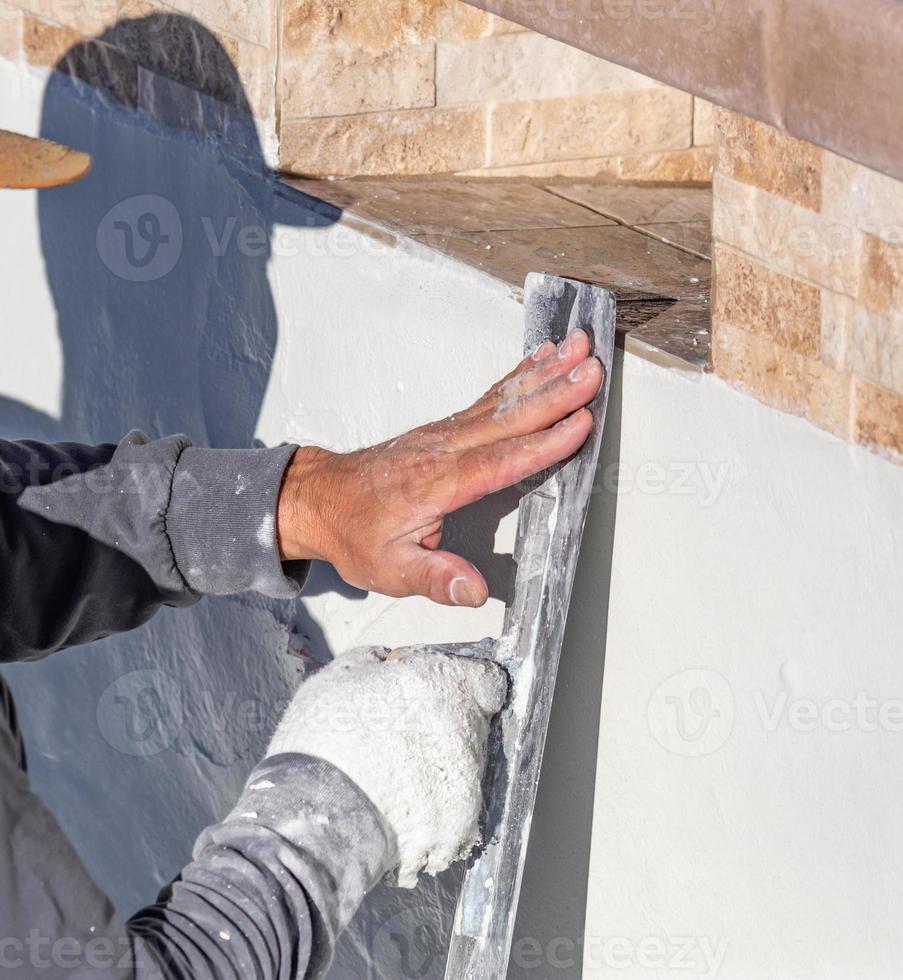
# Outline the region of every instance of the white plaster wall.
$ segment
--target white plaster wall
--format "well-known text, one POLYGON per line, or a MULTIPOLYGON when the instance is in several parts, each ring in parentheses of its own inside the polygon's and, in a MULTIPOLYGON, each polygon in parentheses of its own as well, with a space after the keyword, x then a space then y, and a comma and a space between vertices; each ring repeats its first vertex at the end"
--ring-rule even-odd
MULTIPOLYGON (((628 355, 618 361, 598 489, 588 521, 534 826, 511 977, 885 978, 899 976, 903 955, 899 894, 903 889, 903 698, 900 510, 903 470, 743 397, 715 380, 670 372, 628 355)), ((503 606, 497 598, 483 611, 446 610, 355 593, 320 568, 299 608, 244 596, 158 617, 136 633, 10 671, 29 739, 34 777, 96 875, 126 911, 146 900, 184 861, 197 830, 228 808, 297 678, 301 645, 316 659, 360 642, 466 639, 498 631, 503 606), (152 671, 163 693, 178 691, 184 709, 164 750, 140 756, 124 751, 103 692, 135 693, 134 671, 152 671), (256 727, 240 721, 246 701, 264 715, 256 727)), ((370 442, 465 404, 518 357, 521 309, 508 289, 418 250, 381 250, 343 225, 300 230, 296 206, 279 204, 266 267, 229 255, 212 262, 186 195, 184 260, 194 272, 133 293, 112 283, 96 313, 105 324, 141 323, 147 330, 185 310, 202 319, 217 285, 229 297, 262 290, 257 307, 235 307, 254 362, 254 333, 271 302, 275 327, 264 390, 249 401, 255 435, 267 441, 312 439, 339 449, 370 442)), ((56 304, 61 283, 47 280, 34 194, 0 191, 0 273, 6 305, 0 366, 0 426, 5 434, 86 437, 105 426, 184 427, 201 441, 234 430, 218 427, 240 394, 193 385, 190 374, 143 372, 134 352, 142 337, 99 350, 98 376, 112 364, 122 374, 118 386, 73 385, 73 365, 88 371, 99 335, 87 330, 79 352, 56 304)), ((226 201, 241 224, 258 204, 247 187, 234 196, 222 164, 128 123, 99 114, 96 121, 103 152, 156 161, 161 193, 178 194, 190 151, 191 193, 213 208, 226 201)), ((465 516, 455 534, 496 570, 501 595, 511 538, 510 499, 465 516)), ((38 129, 45 79, 0 64, 0 125, 38 129)), ((73 189, 100 218, 123 192, 114 187, 73 189)), ((350 958, 342 976, 406 976, 350 958)))

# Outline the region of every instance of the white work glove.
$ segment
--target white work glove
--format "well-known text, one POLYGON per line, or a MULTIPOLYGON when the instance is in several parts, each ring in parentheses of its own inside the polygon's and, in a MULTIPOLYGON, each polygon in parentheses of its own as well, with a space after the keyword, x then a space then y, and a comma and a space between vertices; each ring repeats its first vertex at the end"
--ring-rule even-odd
POLYGON ((479 839, 479 820, 482 809, 481 783, 486 763, 490 719, 501 709, 507 695, 507 676, 500 667, 487 661, 416 649, 397 652, 378 647, 364 647, 343 654, 301 685, 273 737, 267 754, 300 753, 324 759, 345 773, 369 798, 383 818, 393 850, 390 872, 397 871, 397 884, 413 888, 421 869, 434 875, 468 854, 479 839))

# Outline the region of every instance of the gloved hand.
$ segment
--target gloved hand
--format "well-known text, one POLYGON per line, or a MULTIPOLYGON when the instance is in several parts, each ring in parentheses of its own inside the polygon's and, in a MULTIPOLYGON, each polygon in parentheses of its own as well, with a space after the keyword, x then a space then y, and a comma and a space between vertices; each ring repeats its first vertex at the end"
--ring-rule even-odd
POLYGON ((390 871, 396 871, 398 885, 413 888, 422 869, 434 875, 468 854, 478 840, 482 806, 481 783, 486 763, 490 718, 500 710, 507 695, 507 674, 489 661, 448 655, 423 648, 389 652, 386 648, 364 647, 345 653, 301 685, 278 727, 267 752, 269 756, 285 752, 300 753, 324 759, 345 773, 369 798, 383 818, 393 852, 390 871))

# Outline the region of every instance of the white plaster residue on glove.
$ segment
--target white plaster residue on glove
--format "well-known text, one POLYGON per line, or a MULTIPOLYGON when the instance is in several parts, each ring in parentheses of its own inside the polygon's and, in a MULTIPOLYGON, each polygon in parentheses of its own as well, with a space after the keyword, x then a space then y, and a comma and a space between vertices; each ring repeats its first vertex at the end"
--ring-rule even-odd
POLYGON ((482 808, 481 783, 486 763, 490 719, 502 708, 508 687, 505 671, 489 661, 454 656, 417 648, 390 653, 383 648, 366 647, 349 651, 301 685, 272 739, 267 755, 292 751, 322 758, 350 776, 378 809, 396 846, 395 863, 398 885, 413 887, 421 870, 434 875, 468 854, 479 840, 479 820, 482 808))

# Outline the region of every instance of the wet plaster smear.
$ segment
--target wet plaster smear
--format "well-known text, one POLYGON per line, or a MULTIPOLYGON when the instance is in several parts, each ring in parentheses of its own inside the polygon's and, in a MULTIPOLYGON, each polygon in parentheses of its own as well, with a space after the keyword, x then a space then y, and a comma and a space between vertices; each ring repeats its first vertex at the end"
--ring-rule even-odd
MULTIPOLYGON (((710 377, 688 377, 627 355, 617 361, 600 472, 584 538, 532 833, 510 975, 517 978, 897 977, 903 957, 903 800, 902 537, 903 470, 755 402, 710 377)), ((47 85, 45 76, 0 62, 0 126, 65 137, 97 154, 93 176, 67 191, 2 193, 0 264, 5 280, 4 356, 0 361, 0 433, 41 438, 114 439, 136 424, 153 433, 184 431, 213 446, 309 439, 340 450, 365 445, 461 407, 517 361, 523 309, 508 288, 411 246, 387 249, 340 223, 304 228, 299 208, 222 154, 47 85), (171 272, 140 285, 115 275, 97 253, 96 228, 115 205, 140 193, 173 201, 181 222, 181 251, 171 272), (225 232, 226 217, 263 230, 270 247, 247 256, 225 232)), ((20 705, 35 780, 97 878, 127 913, 150 899, 186 860, 197 831, 228 810, 308 665, 360 645, 473 640, 500 630, 514 528, 511 499, 502 496, 452 522, 448 533, 487 571, 495 596, 484 610, 451 610, 362 594, 317 567, 301 602, 292 605, 246 596, 166 612, 130 635, 8 671, 20 705)), ((365 907, 339 950, 333 978, 441 978, 441 946, 458 871, 409 892, 383 890, 365 907)))

